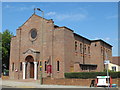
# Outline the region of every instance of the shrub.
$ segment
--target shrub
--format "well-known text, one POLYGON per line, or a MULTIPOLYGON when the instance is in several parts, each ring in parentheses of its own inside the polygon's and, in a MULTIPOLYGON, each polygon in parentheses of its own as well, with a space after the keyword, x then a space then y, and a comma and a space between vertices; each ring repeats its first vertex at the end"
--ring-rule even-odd
POLYGON ((8 76, 9 74, 9 70, 4 70, 3 74, 4 76, 8 76))
MULTIPOLYGON (((65 75, 65 78, 80 78, 84 79, 91 78, 96 78, 98 76, 106 76, 108 74, 105 72, 71 72, 73 73, 69 72, 71 73, 67 73, 63 74, 65 75)), ((120 78, 120 72, 109 72, 109 75, 113 78, 120 78)))

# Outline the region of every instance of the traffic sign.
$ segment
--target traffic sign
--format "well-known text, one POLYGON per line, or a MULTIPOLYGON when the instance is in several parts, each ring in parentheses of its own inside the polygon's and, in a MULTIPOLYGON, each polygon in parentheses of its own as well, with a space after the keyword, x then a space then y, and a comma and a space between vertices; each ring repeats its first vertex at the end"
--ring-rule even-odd
POLYGON ((109 64, 111 62, 109 60, 105 60, 104 63, 105 64, 109 64))
POLYGON ((42 66, 39 67, 42 68, 42 66))

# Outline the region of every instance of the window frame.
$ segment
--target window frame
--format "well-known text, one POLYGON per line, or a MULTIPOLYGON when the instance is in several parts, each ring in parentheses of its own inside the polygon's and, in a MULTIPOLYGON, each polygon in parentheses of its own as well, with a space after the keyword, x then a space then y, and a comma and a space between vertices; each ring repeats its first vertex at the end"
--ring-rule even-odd
POLYGON ((114 71, 116 71, 116 66, 112 66, 112 71, 116 72, 114 71))

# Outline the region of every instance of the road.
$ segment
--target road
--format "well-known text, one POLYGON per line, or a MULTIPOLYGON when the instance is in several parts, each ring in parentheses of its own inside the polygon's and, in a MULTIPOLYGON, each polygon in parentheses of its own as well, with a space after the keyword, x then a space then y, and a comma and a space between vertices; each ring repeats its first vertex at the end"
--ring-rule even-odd
POLYGON ((26 89, 31 90, 120 90, 120 89, 114 88, 108 88, 110 89, 106 88, 17 88, 6 86, 1 86, 3 87, 2 90, 28 90, 26 89))
POLYGON ((14 88, 10 86, 1 85, 3 86, 1 86, 0 84, 0 87, 5 88, 14 88))

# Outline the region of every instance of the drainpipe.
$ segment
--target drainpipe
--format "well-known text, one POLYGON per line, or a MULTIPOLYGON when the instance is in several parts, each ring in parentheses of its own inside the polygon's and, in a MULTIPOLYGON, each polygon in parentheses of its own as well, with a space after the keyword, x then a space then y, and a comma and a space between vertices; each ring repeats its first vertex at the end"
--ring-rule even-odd
MULTIPOLYGON (((105 53, 104 45, 104 41, 103 44, 103 64, 105 59, 104 57, 105 57, 104 53, 105 55, 104 51, 105 53)), ((104 64, 104 68, 105 70, 105 66, 104 64)))
MULTIPOLYGON (((17 29, 20 30, 19 43, 19 58, 18 67, 20 66, 20 55, 21 43, 21 31, 22 29, 21 28, 17 29)), ((20 72, 20 68, 18 68, 18 78, 19 79, 20 72)))
POLYGON ((84 38, 83 41, 83 64, 85 64, 84 52, 84 38))
MULTIPOLYGON (((51 78, 53 78, 54 68, 54 49, 53 51, 54 45, 54 30, 55 28, 53 28, 52 31, 52 53, 51 64, 52 68, 51 66, 52 69, 51 78)), ((52 26, 54 27, 54 25, 52 26)))

